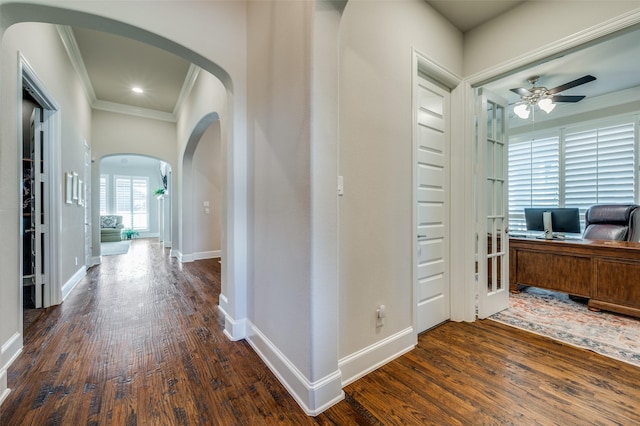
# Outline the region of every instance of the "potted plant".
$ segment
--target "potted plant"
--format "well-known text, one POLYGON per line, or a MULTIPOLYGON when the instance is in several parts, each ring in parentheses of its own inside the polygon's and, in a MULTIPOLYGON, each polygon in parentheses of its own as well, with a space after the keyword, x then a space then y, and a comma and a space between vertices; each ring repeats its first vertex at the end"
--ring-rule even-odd
POLYGON ((122 237, 128 240, 133 239, 131 238, 135 237, 139 236, 139 232, 129 228, 125 229, 124 229, 121 231, 122 237))
POLYGON ((162 188, 159 188, 154 191, 154 195, 159 199, 163 197, 166 193, 166 192, 165 188, 161 187, 162 188))

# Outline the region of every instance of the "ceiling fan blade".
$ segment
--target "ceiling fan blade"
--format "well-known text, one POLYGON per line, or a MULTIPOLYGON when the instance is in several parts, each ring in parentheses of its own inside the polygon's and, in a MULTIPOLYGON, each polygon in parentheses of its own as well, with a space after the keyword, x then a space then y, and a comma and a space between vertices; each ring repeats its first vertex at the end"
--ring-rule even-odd
POLYGON ((561 102, 568 102, 573 103, 578 102, 586 97, 584 96, 570 96, 560 95, 556 95, 551 97, 551 99, 554 103, 561 102))
POLYGON ((531 96, 532 94, 533 93, 524 88, 514 88, 509 90, 521 96, 531 96))
POLYGON ((596 80, 596 77, 589 75, 587 75, 580 78, 564 84, 548 90, 547 93, 552 94, 559 93, 565 90, 587 83, 596 80))

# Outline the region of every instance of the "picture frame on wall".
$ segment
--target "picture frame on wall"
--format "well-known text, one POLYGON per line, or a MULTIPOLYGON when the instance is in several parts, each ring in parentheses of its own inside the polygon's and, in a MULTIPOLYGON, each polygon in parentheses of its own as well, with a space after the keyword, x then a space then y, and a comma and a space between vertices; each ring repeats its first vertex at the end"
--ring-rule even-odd
POLYGON ((66 172, 65 175, 65 203, 68 204, 72 204, 73 181, 73 177, 72 173, 66 172))
POLYGON ((82 179, 79 179, 78 182, 78 199, 77 201, 79 206, 84 206, 84 184, 82 179))
POLYGON ((73 172, 72 177, 72 200, 78 200, 79 193, 78 180, 78 174, 75 172, 73 172))

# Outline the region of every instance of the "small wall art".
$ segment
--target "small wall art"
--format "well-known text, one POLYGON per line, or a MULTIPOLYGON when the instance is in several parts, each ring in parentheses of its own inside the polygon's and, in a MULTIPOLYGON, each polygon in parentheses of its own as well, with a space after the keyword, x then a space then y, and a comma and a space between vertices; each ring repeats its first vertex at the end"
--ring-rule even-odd
POLYGON ((73 172, 72 177, 72 199, 74 200, 78 200, 79 193, 78 180, 78 174, 75 172, 73 172))
POLYGON ((84 184, 82 179, 79 179, 78 182, 78 201, 77 201, 79 206, 84 206, 84 198, 85 200, 84 191, 84 184))
POLYGON ((65 172, 65 203, 68 204, 72 204, 73 188, 73 174, 69 172, 65 172))

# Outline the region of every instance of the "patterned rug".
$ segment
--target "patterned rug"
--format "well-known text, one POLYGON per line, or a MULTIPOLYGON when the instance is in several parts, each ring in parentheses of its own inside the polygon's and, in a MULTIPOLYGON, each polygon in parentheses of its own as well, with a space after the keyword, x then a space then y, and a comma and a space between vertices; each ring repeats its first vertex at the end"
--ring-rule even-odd
POLYGON ((599 353, 640 367, 640 319, 606 312, 595 312, 589 311, 586 304, 572 300, 565 294, 531 287, 523 289, 519 294, 510 294, 510 308, 493 315, 490 319, 599 353))

